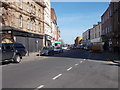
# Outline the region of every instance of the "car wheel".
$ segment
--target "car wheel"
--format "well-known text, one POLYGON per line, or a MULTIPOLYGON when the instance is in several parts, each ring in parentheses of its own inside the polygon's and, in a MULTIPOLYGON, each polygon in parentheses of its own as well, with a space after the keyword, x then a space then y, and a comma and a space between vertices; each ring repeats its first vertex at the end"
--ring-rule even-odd
POLYGON ((16 63, 20 63, 21 61, 20 55, 16 55, 14 59, 15 64, 16 63))

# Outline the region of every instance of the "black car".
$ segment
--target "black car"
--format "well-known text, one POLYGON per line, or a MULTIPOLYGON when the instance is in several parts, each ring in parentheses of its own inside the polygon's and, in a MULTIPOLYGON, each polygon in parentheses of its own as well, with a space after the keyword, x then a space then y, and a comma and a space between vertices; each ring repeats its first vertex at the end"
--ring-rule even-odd
POLYGON ((40 55, 54 55, 54 47, 43 47, 40 52, 40 55))
POLYGON ((2 54, 2 58, 1 58, 0 62, 11 61, 18 63, 21 61, 23 55, 24 56, 25 56, 27 52, 24 46, 22 45, 24 44, 18 43, 4 43, 0 44, 0 53, 2 54))

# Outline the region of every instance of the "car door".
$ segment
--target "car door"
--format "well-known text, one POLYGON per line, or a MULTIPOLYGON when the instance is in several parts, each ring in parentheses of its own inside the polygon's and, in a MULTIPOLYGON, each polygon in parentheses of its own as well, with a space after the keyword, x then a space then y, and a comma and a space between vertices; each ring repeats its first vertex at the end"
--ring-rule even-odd
POLYGON ((5 45, 5 50, 3 52, 5 55, 4 54, 5 58, 5 59, 9 59, 13 58, 14 52, 14 50, 12 46, 10 45, 5 45))

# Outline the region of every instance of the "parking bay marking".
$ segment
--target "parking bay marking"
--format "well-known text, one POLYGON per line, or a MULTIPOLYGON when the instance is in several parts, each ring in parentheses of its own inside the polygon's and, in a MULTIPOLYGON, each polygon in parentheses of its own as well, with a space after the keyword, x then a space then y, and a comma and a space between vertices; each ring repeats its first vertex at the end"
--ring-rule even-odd
POLYGON ((52 79, 55 80, 61 76, 63 75, 61 74, 59 74, 52 79))

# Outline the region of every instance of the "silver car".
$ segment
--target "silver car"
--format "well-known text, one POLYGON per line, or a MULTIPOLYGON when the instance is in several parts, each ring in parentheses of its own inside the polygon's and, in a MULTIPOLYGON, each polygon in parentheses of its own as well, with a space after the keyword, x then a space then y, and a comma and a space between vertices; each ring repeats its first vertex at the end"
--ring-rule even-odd
POLYGON ((40 52, 40 55, 54 55, 54 47, 43 47, 40 52))

